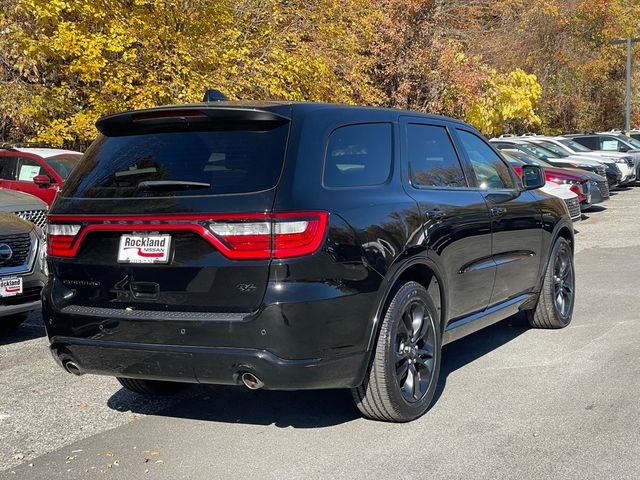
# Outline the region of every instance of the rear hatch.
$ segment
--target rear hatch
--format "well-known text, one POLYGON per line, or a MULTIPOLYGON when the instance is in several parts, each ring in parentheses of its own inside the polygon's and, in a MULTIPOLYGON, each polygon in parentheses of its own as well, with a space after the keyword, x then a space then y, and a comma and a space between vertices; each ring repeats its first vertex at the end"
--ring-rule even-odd
POLYGON ((98 121, 101 135, 88 150, 65 184, 50 212, 49 251, 55 284, 51 290, 53 305, 75 308, 143 310, 160 312, 207 312, 248 313, 258 309, 265 291, 271 255, 271 232, 275 220, 271 212, 286 152, 290 122, 283 107, 277 113, 261 109, 196 106, 188 108, 157 109, 116 115, 98 121))

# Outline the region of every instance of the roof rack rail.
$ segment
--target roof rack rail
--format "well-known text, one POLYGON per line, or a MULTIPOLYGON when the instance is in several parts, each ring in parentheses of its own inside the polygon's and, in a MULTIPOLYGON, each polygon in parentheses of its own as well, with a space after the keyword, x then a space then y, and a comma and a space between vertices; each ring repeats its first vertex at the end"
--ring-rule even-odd
POLYGON ((225 101, 230 99, 223 93, 219 90, 215 89, 207 89, 204 95, 203 102, 208 102, 225 101))
POLYGON ((532 137, 540 135, 536 133, 534 133, 528 132, 530 133, 525 133, 520 136, 527 137, 532 137))
POLYGON ((509 138, 514 137, 517 135, 511 134, 502 134, 497 138, 509 138))

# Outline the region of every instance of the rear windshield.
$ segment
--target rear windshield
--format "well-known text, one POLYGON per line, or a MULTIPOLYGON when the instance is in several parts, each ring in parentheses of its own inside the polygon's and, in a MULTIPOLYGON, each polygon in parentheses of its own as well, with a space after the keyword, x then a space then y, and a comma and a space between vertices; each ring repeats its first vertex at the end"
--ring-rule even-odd
POLYGON ((244 130, 224 130, 164 132, 112 137, 100 136, 85 153, 81 162, 66 182, 63 195, 67 197, 84 198, 109 198, 211 195, 248 193, 270 189, 276 185, 282 169, 288 133, 288 124, 280 124, 272 129, 258 131, 244 130))

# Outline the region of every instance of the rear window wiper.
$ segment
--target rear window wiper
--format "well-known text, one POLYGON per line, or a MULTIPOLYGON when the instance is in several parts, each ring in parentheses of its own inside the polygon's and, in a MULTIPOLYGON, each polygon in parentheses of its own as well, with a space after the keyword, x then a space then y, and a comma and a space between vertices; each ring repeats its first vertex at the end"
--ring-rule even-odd
POLYGON ((136 190, 159 191, 186 190, 197 189, 204 189, 212 187, 209 183, 202 182, 182 181, 167 181, 143 181, 138 184, 136 190))

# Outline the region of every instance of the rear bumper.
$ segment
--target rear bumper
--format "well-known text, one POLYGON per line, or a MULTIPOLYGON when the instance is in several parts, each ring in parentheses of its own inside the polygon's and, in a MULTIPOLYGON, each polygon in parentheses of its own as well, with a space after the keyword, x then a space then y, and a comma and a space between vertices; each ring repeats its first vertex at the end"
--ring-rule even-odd
POLYGON ((130 343, 60 337, 52 337, 50 348, 58 364, 63 367, 66 362, 72 361, 78 366, 81 373, 99 374, 122 377, 196 383, 232 385, 240 384, 240 375, 245 372, 253 373, 263 382, 266 389, 290 390, 305 389, 347 388, 356 386, 360 383, 368 357, 364 352, 330 359, 315 358, 290 360, 281 358, 268 351, 248 348, 208 347, 130 343))
POLYGON ((325 283, 270 283, 262 306, 257 312, 241 314, 160 310, 133 310, 122 308, 105 308, 63 304, 61 295, 53 292, 62 285, 54 278, 45 288, 43 296, 43 316, 53 355, 61 366, 72 360, 81 372, 123 377, 214 384, 239 384, 239 374, 249 371, 261 379, 267 389, 303 389, 346 388, 359 385, 364 377, 370 354, 368 346, 373 326, 371 316, 377 288, 367 292, 338 288, 329 288, 325 283))

